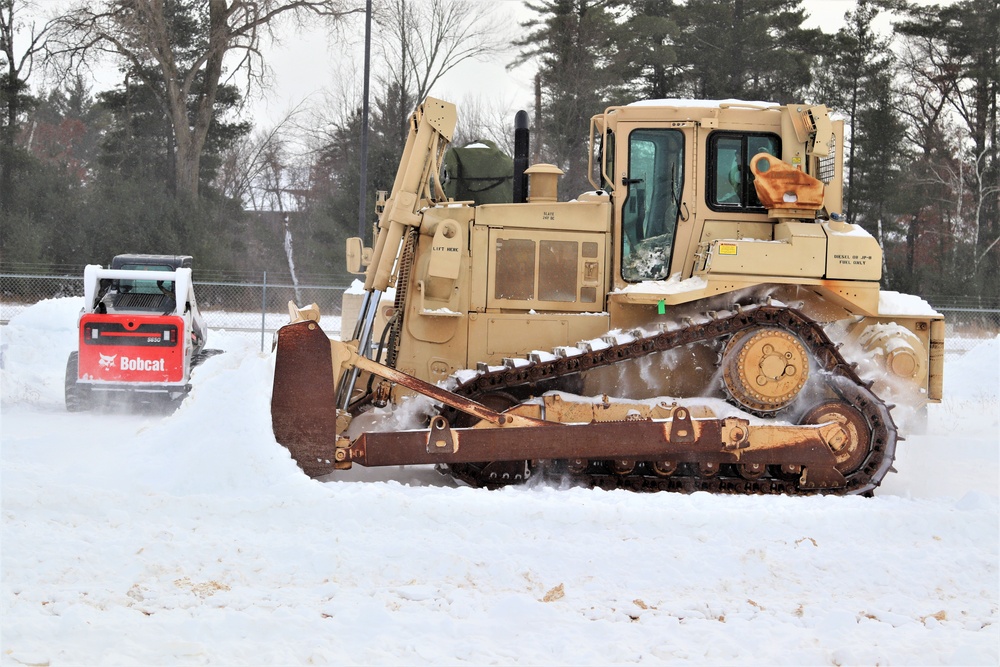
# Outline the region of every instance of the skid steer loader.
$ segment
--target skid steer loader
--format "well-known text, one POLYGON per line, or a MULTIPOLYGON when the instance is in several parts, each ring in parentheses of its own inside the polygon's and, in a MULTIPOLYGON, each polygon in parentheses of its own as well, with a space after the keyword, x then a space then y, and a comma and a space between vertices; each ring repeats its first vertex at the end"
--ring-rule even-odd
POLYGON ((67 409, 72 412, 101 407, 142 404, 176 405, 190 391, 190 371, 205 359, 221 351, 205 349, 208 331, 195 298, 192 280, 192 258, 188 256, 126 254, 115 256, 109 268, 89 264, 84 271, 84 306, 78 319, 78 349, 68 356, 65 379, 65 401, 67 409))

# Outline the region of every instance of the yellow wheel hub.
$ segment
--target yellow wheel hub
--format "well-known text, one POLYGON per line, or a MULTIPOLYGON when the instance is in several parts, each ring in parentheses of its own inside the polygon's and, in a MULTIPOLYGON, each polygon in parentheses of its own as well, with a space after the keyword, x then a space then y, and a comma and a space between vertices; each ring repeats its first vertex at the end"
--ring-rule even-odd
POLYGON ((765 412, 777 411, 791 403, 807 383, 809 372, 808 352, 797 337, 783 330, 767 328, 744 331, 735 335, 727 345, 723 357, 723 376, 726 388, 734 400, 748 409, 765 412))

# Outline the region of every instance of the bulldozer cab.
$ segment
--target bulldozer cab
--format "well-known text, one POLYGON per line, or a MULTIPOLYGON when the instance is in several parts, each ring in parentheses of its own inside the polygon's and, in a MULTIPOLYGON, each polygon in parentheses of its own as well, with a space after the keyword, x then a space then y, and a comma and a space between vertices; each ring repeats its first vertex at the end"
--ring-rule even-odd
MULTIPOLYGON (((592 119, 592 153, 600 164, 591 165, 591 183, 611 193, 615 208, 615 235, 618 240, 613 279, 616 290, 639 282, 689 278, 695 273, 698 245, 715 238, 750 238, 773 241, 776 216, 759 197, 751 164, 759 154, 770 154, 807 174, 818 176, 825 162, 819 158, 827 146, 817 144, 816 134, 801 129, 793 122, 803 110, 790 111, 782 107, 735 102, 703 102, 698 106, 662 101, 611 108, 592 119)), ((818 208, 840 212, 840 190, 832 169, 822 180, 828 185, 825 199, 818 208)), ((795 211, 801 219, 813 219, 818 210, 795 211)))

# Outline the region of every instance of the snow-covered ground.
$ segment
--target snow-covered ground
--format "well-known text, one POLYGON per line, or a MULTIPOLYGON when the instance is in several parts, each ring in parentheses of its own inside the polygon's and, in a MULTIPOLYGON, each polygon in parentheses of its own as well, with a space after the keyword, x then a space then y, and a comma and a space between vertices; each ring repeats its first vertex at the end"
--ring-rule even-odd
POLYGON ((0 333, 2 348, 2 525, 0 665, 129 664, 580 664, 995 665, 1000 663, 998 453, 1000 438, 1000 339, 988 340, 962 357, 947 357, 945 402, 930 407, 928 435, 912 436, 899 445, 896 468, 874 497, 732 497, 530 487, 491 492, 458 487, 427 468, 353 471, 324 483, 305 478, 271 435, 269 409, 272 361, 257 338, 212 330, 209 345, 227 350, 196 369, 194 390, 179 410, 169 415, 66 413, 63 404, 63 364, 74 343, 77 299, 44 301, 16 316, 0 333))

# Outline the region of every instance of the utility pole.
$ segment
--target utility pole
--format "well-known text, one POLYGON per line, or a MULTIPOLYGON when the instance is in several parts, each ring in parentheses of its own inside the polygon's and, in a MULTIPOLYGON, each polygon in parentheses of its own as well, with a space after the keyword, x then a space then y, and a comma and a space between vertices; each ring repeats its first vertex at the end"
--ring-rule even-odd
POLYGON ((364 73, 361 147, 358 234, 364 243, 366 237, 367 219, 368 215, 367 208, 367 174, 368 152, 369 117, 370 72, 371 33, 372 11, 372 0, 366 0, 365 38, 364 73))

